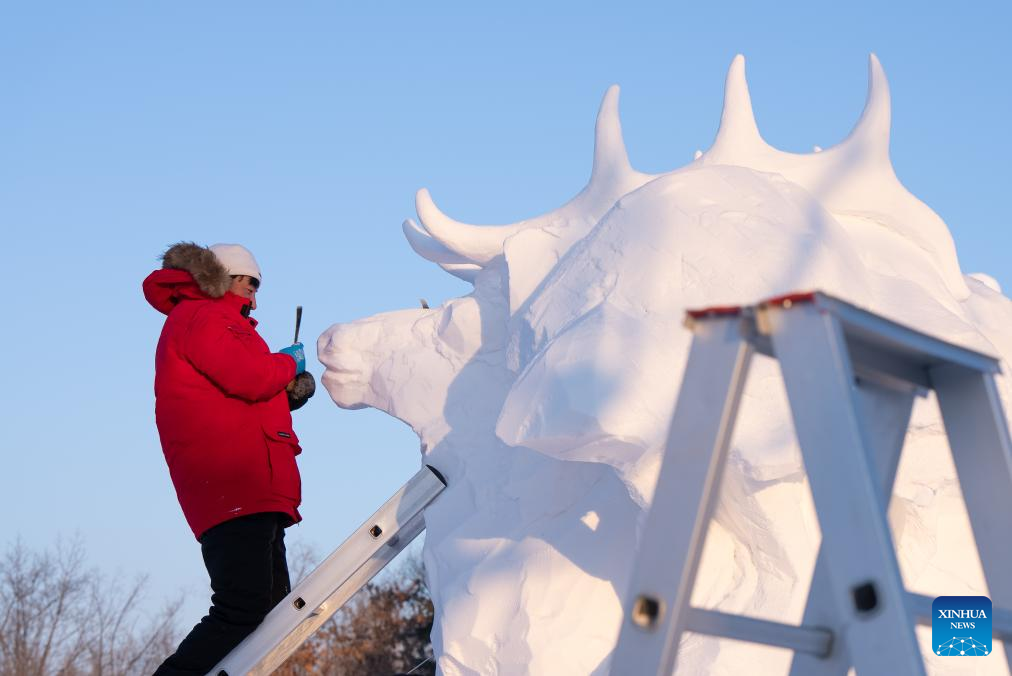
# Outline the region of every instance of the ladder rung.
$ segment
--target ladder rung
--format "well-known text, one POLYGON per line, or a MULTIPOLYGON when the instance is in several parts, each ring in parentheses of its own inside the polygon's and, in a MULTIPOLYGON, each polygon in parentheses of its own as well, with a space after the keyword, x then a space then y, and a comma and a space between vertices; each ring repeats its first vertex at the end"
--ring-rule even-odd
POLYGON ((446 486, 445 480, 433 467, 425 466, 299 584, 270 612, 259 626, 215 666, 210 673, 220 676, 265 676, 274 672, 299 646, 420 533, 424 530, 424 510, 446 486))
MULTIPOLYGON (((697 633, 784 648, 821 657, 828 656, 832 648, 833 632, 829 629, 794 625, 707 609, 691 607, 687 619, 687 630, 697 633)), ((995 639, 1012 643, 1012 611, 995 607, 992 611, 992 634, 995 639)), ((930 626, 932 622, 932 598, 923 595, 907 593, 908 606, 918 624, 930 626)))
POLYGON ((828 629, 800 626, 721 612, 716 610, 693 607, 689 609, 686 628, 690 631, 724 638, 763 644, 788 649, 821 657, 828 656, 832 648, 833 632, 828 629))

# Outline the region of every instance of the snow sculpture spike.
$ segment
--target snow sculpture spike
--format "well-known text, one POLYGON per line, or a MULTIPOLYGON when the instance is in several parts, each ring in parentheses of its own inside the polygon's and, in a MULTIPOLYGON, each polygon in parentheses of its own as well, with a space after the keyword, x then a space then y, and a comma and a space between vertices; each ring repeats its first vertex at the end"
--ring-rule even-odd
POLYGON ((598 113, 595 129, 595 147, 592 174, 588 186, 593 186, 609 179, 622 179, 634 173, 629 161, 622 133, 620 118, 618 110, 620 87, 612 84, 606 92, 598 113))
POLYGON ((762 165, 777 162, 788 161, 794 164, 799 157, 808 157, 810 162, 827 163, 846 155, 847 166, 866 165, 870 162, 889 162, 889 142, 891 118, 891 107, 888 83, 882 66, 874 54, 869 55, 869 76, 867 100, 861 116, 846 139, 834 147, 824 150, 820 148, 809 155, 799 155, 778 150, 765 142, 756 123, 746 76, 744 55, 738 54, 733 59, 726 78, 724 103, 719 130, 712 146, 704 155, 711 164, 738 164, 764 170, 775 169, 762 165))
POLYGON ((503 253, 504 242, 511 236, 523 230, 566 222, 569 215, 566 211, 577 202, 592 201, 607 193, 617 192, 616 198, 626 190, 615 191, 613 187, 641 183, 648 177, 633 170, 629 161, 622 134, 618 109, 619 87, 613 84, 604 95, 596 121, 594 158, 591 178, 582 192, 564 206, 541 216, 507 225, 481 226, 462 223, 447 216, 437 208, 427 189, 420 189, 416 195, 416 210, 422 225, 409 221, 403 225, 404 233, 413 249, 422 256, 439 264, 450 273, 464 278, 473 277, 474 271, 503 253))
MULTIPOLYGON (((755 121, 742 54, 732 59, 725 82, 725 98, 719 130, 711 148, 695 158, 696 165, 736 165, 762 172, 778 174, 816 195, 829 213, 870 213, 888 228, 908 238, 934 258, 949 290, 958 298, 965 298, 969 292, 961 273, 950 233, 939 217, 905 189, 895 175, 889 157, 891 107, 889 89, 884 70, 874 54, 869 55, 868 97, 862 114, 847 138, 833 147, 802 154, 780 151, 765 142, 755 121)), ((525 230, 536 228, 550 234, 555 261, 620 198, 655 177, 635 171, 630 165, 621 130, 618 111, 619 87, 611 86, 605 94, 597 116, 593 169, 587 186, 564 206, 541 216, 508 225, 476 226, 457 222, 439 211, 426 190, 419 191, 415 201, 421 225, 405 225, 405 234, 414 250, 458 277, 471 280, 482 267, 505 254, 509 264, 507 240, 525 230)), ((511 307, 518 306, 537 282, 533 277, 525 283, 511 277, 511 307)), ((530 276, 547 270, 528 270, 530 276)))
POLYGON ((891 119, 891 99, 887 80, 883 69, 874 52, 869 57, 868 91, 865 107, 860 118, 848 137, 840 145, 841 147, 856 148, 866 159, 889 163, 889 146, 891 119))
POLYGON ((733 59, 726 76, 724 104, 718 133, 710 152, 719 155, 734 152, 751 152, 771 149, 762 138, 755 120, 745 72, 745 57, 739 53, 733 59))
POLYGON ((951 234, 938 216, 905 189, 894 173, 889 156, 891 105, 888 83, 883 69, 875 54, 869 55, 869 74, 867 100, 861 116, 846 139, 836 145, 817 152, 798 154, 778 150, 763 141, 754 118, 745 73, 744 57, 737 55, 729 68, 725 89, 725 101, 720 128, 712 147, 696 161, 704 165, 718 164, 743 166, 757 171, 779 174, 819 197, 821 203, 831 213, 871 215, 886 227, 909 239, 934 258, 947 288, 957 298, 965 298, 969 293, 960 271, 951 234))

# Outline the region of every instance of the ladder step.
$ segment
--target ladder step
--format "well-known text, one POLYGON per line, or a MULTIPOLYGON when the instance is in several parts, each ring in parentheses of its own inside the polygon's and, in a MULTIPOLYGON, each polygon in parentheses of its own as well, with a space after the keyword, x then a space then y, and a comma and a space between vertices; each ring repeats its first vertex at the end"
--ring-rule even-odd
MULTIPOLYGON (((827 628, 801 626, 722 612, 716 610, 691 607, 688 612, 686 629, 696 633, 784 648, 824 658, 831 653, 834 633, 827 628)), ((908 606, 918 624, 932 626, 932 598, 919 594, 907 593, 908 606)), ((992 636, 999 641, 1012 642, 1012 611, 995 607, 992 612, 992 636)))
POLYGON ((715 610, 692 607, 688 611, 686 629, 692 632, 784 648, 821 657, 828 656, 832 648, 833 632, 824 628, 805 627, 727 613, 715 610))

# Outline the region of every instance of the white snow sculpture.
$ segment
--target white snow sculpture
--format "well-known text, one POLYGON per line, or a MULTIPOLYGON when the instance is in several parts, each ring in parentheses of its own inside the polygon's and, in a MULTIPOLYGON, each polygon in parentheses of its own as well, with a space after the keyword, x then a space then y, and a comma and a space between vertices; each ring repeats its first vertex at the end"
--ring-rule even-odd
MULTIPOLYGON (((665 430, 680 382, 689 340, 681 320, 686 307, 749 302, 793 290, 821 289, 936 335, 1012 359, 1012 305, 988 275, 962 275, 951 236, 941 219, 900 185, 889 160, 890 95, 880 64, 872 55, 867 106, 852 134, 837 146, 809 154, 782 153, 763 142, 752 114, 741 55, 729 68, 721 126, 712 147, 682 169, 651 177, 631 169, 621 137, 617 86, 608 89, 598 115, 593 170, 587 187, 561 209, 506 226, 472 226, 453 221, 438 210, 424 189, 416 197, 419 222, 405 221, 404 232, 416 252, 474 285, 474 292, 433 309, 402 310, 331 327, 318 341, 324 384, 338 406, 378 408, 408 423, 420 437, 425 460, 446 474, 450 486, 428 511, 425 560, 437 613, 432 639, 443 674, 605 674, 617 634, 640 521, 651 499, 665 430)), ((716 519, 709 532, 694 604, 798 622, 819 536, 778 373, 772 362, 760 359, 749 381, 716 519)), ((908 588, 934 594, 985 593, 934 403, 918 402, 890 514, 908 588)), ((779 673, 790 662, 788 653, 691 635, 684 642, 679 673, 779 673)), ((1000 669, 1001 659, 977 667, 1000 669)))

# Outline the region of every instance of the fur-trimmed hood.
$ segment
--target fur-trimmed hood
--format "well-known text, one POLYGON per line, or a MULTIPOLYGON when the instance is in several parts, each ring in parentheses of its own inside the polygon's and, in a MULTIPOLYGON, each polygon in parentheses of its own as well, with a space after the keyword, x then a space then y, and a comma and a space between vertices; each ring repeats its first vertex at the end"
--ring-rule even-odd
POLYGON ((231 286, 231 278, 224 266, 210 249, 191 242, 181 242, 171 246, 162 256, 163 264, 163 269, 175 269, 184 270, 190 273, 200 290, 213 298, 221 298, 231 286))
POLYGON ((154 271, 144 280, 143 287, 145 297, 151 305, 164 314, 168 314, 181 299, 214 299, 223 297, 230 287, 232 280, 226 269, 211 250, 191 242, 180 242, 169 247, 162 256, 163 265, 161 270, 154 271))

